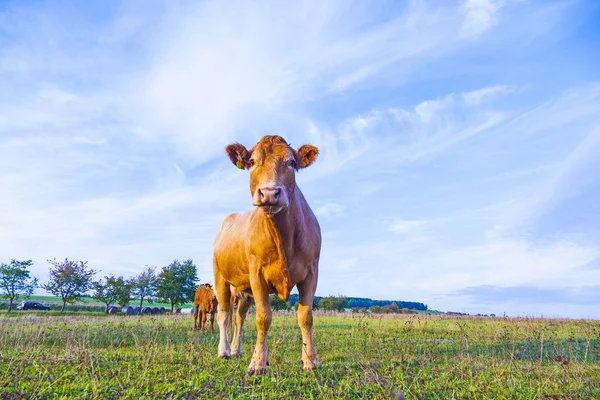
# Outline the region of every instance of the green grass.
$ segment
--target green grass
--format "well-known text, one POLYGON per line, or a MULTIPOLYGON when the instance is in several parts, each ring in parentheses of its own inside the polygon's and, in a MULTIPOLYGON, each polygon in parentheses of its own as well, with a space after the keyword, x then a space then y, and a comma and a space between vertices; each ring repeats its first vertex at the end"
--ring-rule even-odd
POLYGON ((401 391, 407 399, 491 399, 512 398, 535 399, 600 399, 600 321, 458 317, 413 315, 409 316, 315 315, 314 339, 324 368, 314 373, 303 373, 300 358, 301 339, 295 316, 290 313, 275 314, 269 336, 270 367, 266 376, 245 377, 256 336, 253 317, 249 316, 244 338, 244 354, 241 359, 221 360, 216 357, 218 335, 201 334, 192 331, 192 316, 186 315, 118 316, 73 314, 56 316, 37 312, 0 316, 0 398, 208 398, 262 398, 266 399, 313 398, 345 398, 392 399, 401 391))

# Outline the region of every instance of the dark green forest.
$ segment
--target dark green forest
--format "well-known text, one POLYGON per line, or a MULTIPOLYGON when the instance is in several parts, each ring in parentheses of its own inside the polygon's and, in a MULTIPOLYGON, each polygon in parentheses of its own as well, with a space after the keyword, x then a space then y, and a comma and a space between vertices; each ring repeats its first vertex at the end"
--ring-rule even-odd
MULTIPOLYGON (((428 311, 428 305, 418 302, 405 301, 395 300, 373 300, 369 298, 350 297, 346 297, 348 301, 348 308, 358 307, 361 308, 368 308, 372 306, 381 306, 381 307, 389 305, 395 302, 399 308, 404 308, 423 311, 428 311)), ((299 294, 291 294, 288 303, 292 307, 298 302, 299 294)), ((319 296, 315 296, 316 301, 319 302, 323 297, 319 296)))

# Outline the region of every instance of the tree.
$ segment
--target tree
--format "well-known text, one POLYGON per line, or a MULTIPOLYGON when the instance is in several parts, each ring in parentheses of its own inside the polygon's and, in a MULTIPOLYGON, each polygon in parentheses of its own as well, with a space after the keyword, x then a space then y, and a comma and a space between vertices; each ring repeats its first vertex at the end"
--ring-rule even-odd
POLYGON ((61 312, 63 312, 67 303, 72 304, 83 296, 87 290, 92 289, 93 285, 92 278, 96 271, 87 267, 87 262, 79 261, 69 261, 66 257, 64 261, 60 262, 55 259, 51 260, 46 260, 54 267, 50 269, 50 279, 48 283, 39 286, 48 292, 56 296, 61 297, 62 303, 61 312))
POLYGON ((291 308, 288 303, 280 299, 275 295, 270 295, 270 305, 272 310, 275 311, 286 310, 290 310, 291 308))
POLYGON ((23 261, 18 261, 12 258, 10 264, 0 263, 0 289, 3 293, 2 297, 9 299, 9 303, 8 312, 11 312, 13 303, 16 300, 21 296, 29 298, 37 286, 38 278, 31 278, 28 268, 32 266, 33 262, 31 260, 23 261))
POLYGON ((113 284, 113 289, 117 297, 116 303, 120 306, 123 307, 127 305, 130 302, 132 289, 131 282, 128 281, 121 276, 117 277, 113 284))
POLYGON ((92 299, 96 300, 105 304, 105 312, 108 313, 109 306, 114 303, 117 299, 111 284, 109 283, 111 279, 115 279, 112 275, 111 277, 106 276, 104 281, 100 280, 93 282, 93 291, 92 299))
POLYGON ((94 291, 93 298, 98 301, 103 302, 106 306, 106 313, 110 305, 115 303, 121 306, 127 305, 131 297, 131 284, 125 280, 122 276, 117 277, 111 276, 105 276, 104 281, 100 280, 93 283, 93 287, 94 291))
POLYGON ((144 298, 151 298, 155 293, 157 282, 157 277, 155 272, 155 268, 151 267, 147 267, 142 273, 135 277, 131 280, 132 288, 132 295, 136 298, 140 298, 140 309, 143 305, 144 298))
POLYGON ((346 297, 341 296, 333 297, 335 296, 330 296, 321 299, 319 303, 319 307, 324 310, 344 311, 344 309, 348 307, 348 301, 346 297))
POLYGON ((158 277, 156 291, 156 295, 161 299, 170 303, 172 313, 175 306, 189 301, 193 301, 197 286, 196 282, 198 281, 196 267, 193 263, 192 258, 180 263, 177 259, 167 266, 163 267, 158 277))
POLYGON ((387 313, 400 313, 400 309, 396 302, 394 302, 389 305, 383 307, 385 308, 387 313))

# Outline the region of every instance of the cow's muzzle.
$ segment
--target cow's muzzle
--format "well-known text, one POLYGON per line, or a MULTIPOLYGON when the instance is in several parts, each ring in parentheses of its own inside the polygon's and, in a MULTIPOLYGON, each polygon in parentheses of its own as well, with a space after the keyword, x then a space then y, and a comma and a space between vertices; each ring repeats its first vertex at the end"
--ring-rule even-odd
POLYGON ((288 205, 288 201, 286 192, 284 188, 280 186, 263 186, 256 189, 253 198, 253 205, 261 208, 266 214, 273 215, 280 211, 288 205))

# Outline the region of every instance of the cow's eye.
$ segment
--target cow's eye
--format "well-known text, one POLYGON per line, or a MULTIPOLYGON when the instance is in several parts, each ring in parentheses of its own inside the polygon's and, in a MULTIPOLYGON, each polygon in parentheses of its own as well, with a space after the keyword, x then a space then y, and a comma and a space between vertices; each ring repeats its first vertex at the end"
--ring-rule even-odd
POLYGON ((249 166, 252 167, 255 165, 255 161, 252 159, 250 159, 249 162, 249 166))
POLYGON ((289 164, 290 167, 295 169, 296 168, 296 164, 295 160, 291 160, 290 159, 289 164))

